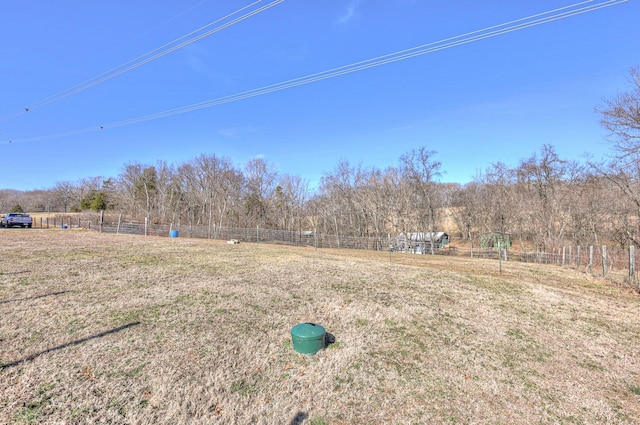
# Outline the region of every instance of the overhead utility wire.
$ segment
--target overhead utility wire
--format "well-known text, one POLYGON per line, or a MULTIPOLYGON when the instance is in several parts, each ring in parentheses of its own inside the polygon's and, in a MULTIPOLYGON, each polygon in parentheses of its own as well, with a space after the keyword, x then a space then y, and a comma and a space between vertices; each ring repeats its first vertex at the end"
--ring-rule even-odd
POLYGON ((182 16, 208 2, 210 0, 201 0, 200 2, 192 6, 191 6, 168 19, 153 27, 137 35, 132 39, 138 39, 164 26, 182 16))
POLYGON ((264 0, 258 0, 219 19, 144 54, 138 57, 63 91, 39 101, 21 110, 0 119, 2 121, 14 116, 45 106, 86 90, 139 67, 202 39, 238 23, 255 15, 263 12, 285 1, 286 0, 276 0, 266 5, 251 11, 222 25, 184 41, 183 40, 235 15, 263 1, 264 0), (181 41, 181 44, 173 45, 181 41))
POLYGON ((43 104, 55 101, 95 86, 125 73, 166 55, 186 46, 209 36, 268 9, 286 0, 277 0, 272 3, 255 10, 213 29, 156 54, 145 59, 145 57, 189 36, 225 19, 251 6, 255 3, 217 20, 206 26, 191 33, 139 57, 132 61, 126 63, 109 71, 107 75, 103 74, 88 81, 84 84, 71 89, 63 93, 64 95, 47 102, 43 104), (121 68, 143 57, 144 59, 122 69, 121 68))
POLYGON ((528 28, 559 20, 627 2, 629 0, 609 0, 605 2, 566 11, 567 10, 593 1, 582 2, 501 24, 482 29, 404 50, 320 72, 251 90, 157 113, 103 125, 102 129, 124 126, 194 111, 278 91, 327 79, 423 55, 528 28), (545 16, 562 10, 565 11, 549 16, 545 16))
MULTIPOLYGON (((143 65, 199 40, 228 27, 264 10, 266 6, 236 19, 216 28, 164 51, 162 50, 186 38, 220 22, 262 1, 259 0, 189 33, 144 54, 123 64, 113 68, 97 76, 37 103, 31 108, 40 107, 53 102, 85 90, 143 65)), ((279 3, 285 0, 278 0, 279 3)))
POLYGON ((590 0, 526 17, 448 38, 343 66, 251 90, 157 113, 103 125, 98 128, 94 127, 60 134, 17 140, 21 142, 40 140, 90 132, 98 130, 125 126, 158 119, 194 111, 237 101, 343 75, 415 57, 505 34, 605 8, 624 3, 630 0, 610 0, 590 6, 577 7, 594 1, 590 0))

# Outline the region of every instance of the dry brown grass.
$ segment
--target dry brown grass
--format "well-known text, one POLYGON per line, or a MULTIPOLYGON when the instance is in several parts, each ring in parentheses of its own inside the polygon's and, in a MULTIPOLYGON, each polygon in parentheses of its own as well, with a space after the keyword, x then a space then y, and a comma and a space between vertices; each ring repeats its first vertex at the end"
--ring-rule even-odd
POLYGON ((567 268, 506 262, 500 275, 496 261, 394 254, 390 263, 388 254, 249 244, 229 245, 224 242, 98 234, 90 231, 1 229, 2 256, 0 262, 0 423, 267 424, 423 424, 640 423, 640 300, 638 295, 567 268), (337 341, 313 357, 296 354, 290 343, 290 327, 304 321, 320 322, 337 341))

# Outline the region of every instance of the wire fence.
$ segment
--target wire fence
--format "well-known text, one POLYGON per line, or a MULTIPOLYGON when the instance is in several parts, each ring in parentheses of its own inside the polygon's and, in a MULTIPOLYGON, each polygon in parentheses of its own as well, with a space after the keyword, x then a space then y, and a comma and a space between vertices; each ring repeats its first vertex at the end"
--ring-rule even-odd
MULTIPOLYGON (((146 223, 126 221, 96 223, 79 217, 56 217, 35 219, 33 227, 39 228, 79 228, 90 229, 105 233, 126 234, 150 236, 200 238, 233 241, 248 243, 272 243, 314 247, 318 249, 333 248, 400 252, 394 246, 391 235, 362 237, 326 234, 310 231, 292 231, 271 229, 197 225, 174 225, 146 223)), ((434 250, 436 255, 447 255, 503 261, 507 262, 512 261, 572 267, 595 276, 606 277, 632 286, 640 290, 635 270, 640 258, 640 252, 632 246, 627 249, 621 247, 593 246, 570 246, 560 248, 553 252, 517 252, 505 249, 485 248, 464 249, 446 246, 434 250)), ((402 252, 407 255, 416 254, 431 254, 430 248, 419 251, 402 252)))
POLYGON ((507 261, 516 261, 530 263, 546 264, 575 267, 592 273, 606 275, 615 271, 628 270, 632 276, 635 270, 634 266, 640 258, 633 246, 628 250, 621 248, 615 248, 604 246, 589 246, 585 247, 577 246, 560 247, 556 252, 516 252, 508 250, 497 250, 489 248, 476 249, 472 252, 468 250, 460 254, 478 258, 493 259, 507 261))

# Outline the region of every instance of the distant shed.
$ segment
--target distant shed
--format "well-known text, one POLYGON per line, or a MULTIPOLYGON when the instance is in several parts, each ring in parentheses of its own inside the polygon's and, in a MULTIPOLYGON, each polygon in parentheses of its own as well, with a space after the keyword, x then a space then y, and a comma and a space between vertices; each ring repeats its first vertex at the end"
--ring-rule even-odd
POLYGON ((399 234, 392 245, 392 249, 396 251, 408 253, 423 254, 430 253, 432 244, 434 247, 434 252, 448 245, 450 241, 450 235, 444 232, 414 232, 405 234, 403 233, 399 234))

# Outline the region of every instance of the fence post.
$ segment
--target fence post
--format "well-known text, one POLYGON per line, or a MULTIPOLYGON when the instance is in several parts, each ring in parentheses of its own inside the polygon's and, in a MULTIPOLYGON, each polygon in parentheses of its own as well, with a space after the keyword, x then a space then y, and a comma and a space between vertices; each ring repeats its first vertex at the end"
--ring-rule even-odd
POLYGON ((576 266, 579 267, 580 265, 580 250, 581 252, 580 246, 577 246, 576 251, 576 266))
POLYGON ((498 243, 498 247, 499 265, 499 271, 501 275, 502 273, 502 260, 501 249, 501 245, 499 241, 498 243))
POLYGON ((629 276, 631 280, 633 280, 635 276, 635 263, 634 246, 630 244, 629 249, 629 276))
POLYGON ((591 272, 593 263, 593 245, 589 246, 589 261, 587 267, 589 272, 591 272))
POLYGON ((145 217, 144 226, 144 235, 147 236, 148 236, 148 228, 149 218, 147 217, 145 217))
POLYGON ((121 225, 122 218, 122 214, 119 214, 117 226, 117 229, 116 234, 119 234, 120 229, 121 225))
POLYGON ((603 271, 603 276, 606 276, 607 274, 607 270, 606 261, 607 259, 606 246, 603 245, 602 248, 602 253, 603 271))

